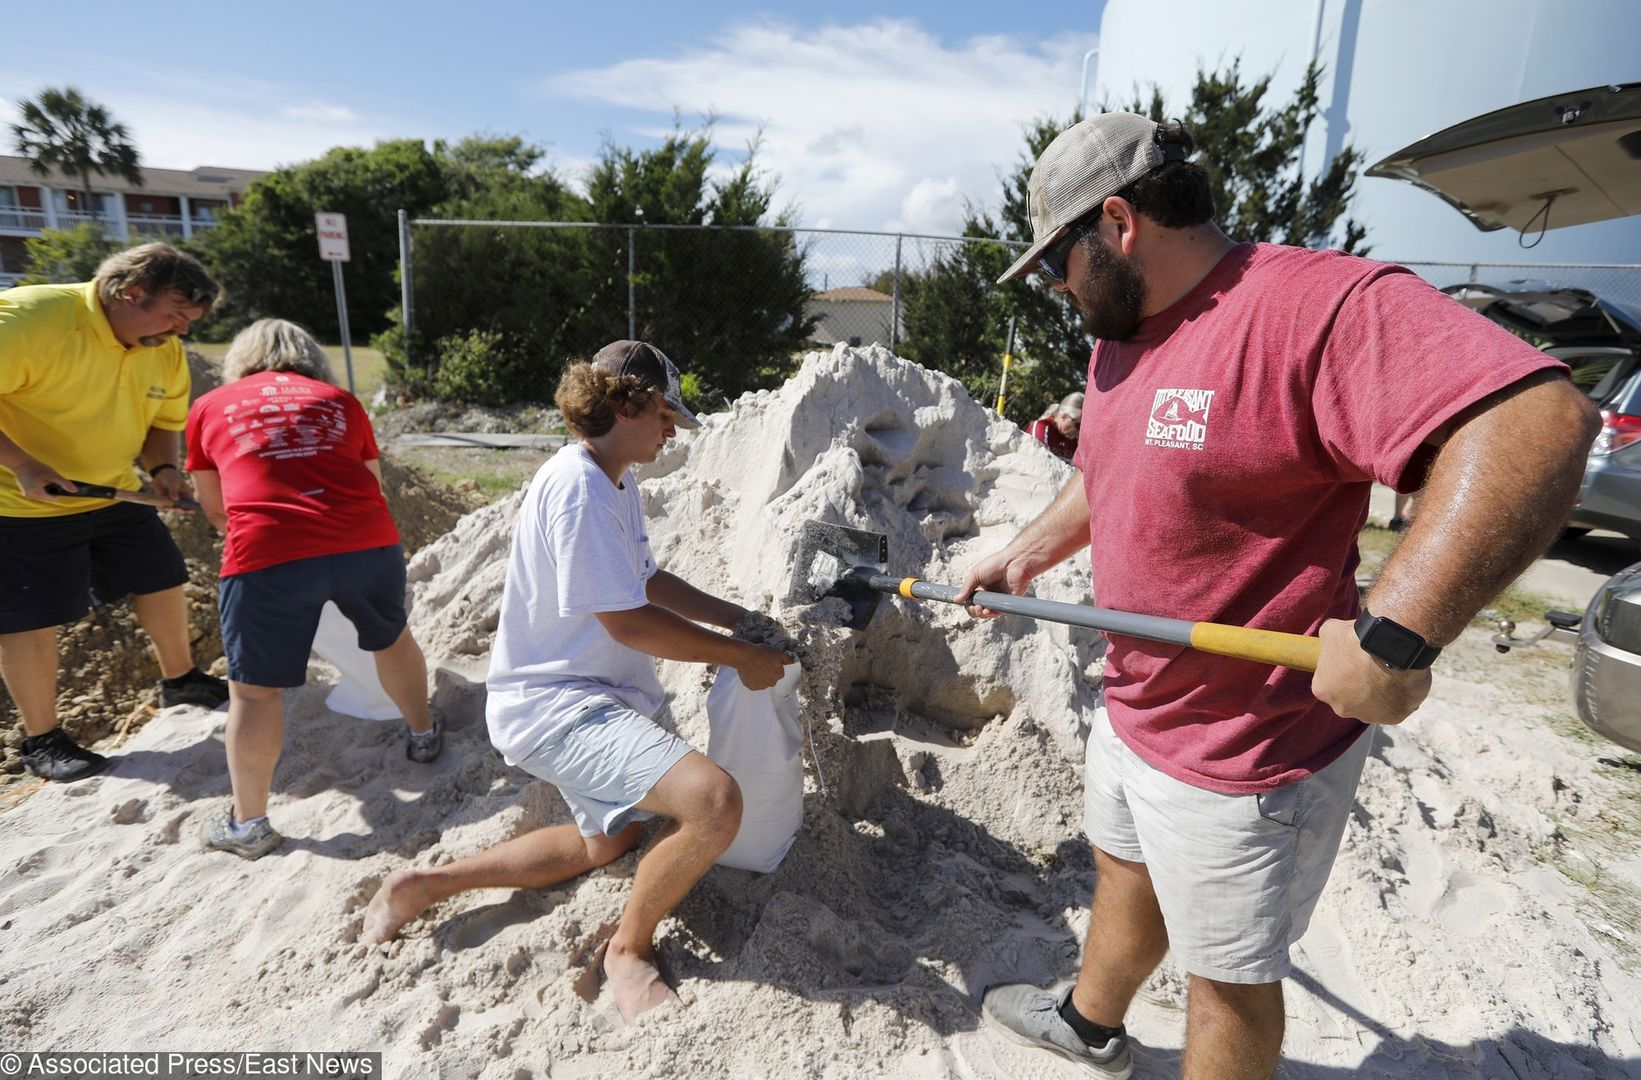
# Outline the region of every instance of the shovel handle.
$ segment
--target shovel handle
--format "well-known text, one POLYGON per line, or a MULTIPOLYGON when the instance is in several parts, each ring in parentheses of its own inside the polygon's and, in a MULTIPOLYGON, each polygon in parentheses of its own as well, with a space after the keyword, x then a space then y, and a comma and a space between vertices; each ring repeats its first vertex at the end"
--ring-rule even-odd
MULTIPOLYGON (((1321 645, 1317 637, 1229 625, 1131 613, 989 591, 976 591, 967 603, 996 611, 1189 647, 1200 651, 1314 673, 1321 645)), ((911 599, 956 603, 961 589, 911 578, 898 579, 874 573, 866 581, 871 588, 911 599)))
POLYGON ((185 498, 173 500, 143 492, 134 492, 105 485, 98 485, 74 480, 77 490, 72 492, 54 483, 47 484, 46 493, 59 497, 71 497, 98 498, 137 503, 163 509, 199 510, 200 506, 196 500, 185 498))

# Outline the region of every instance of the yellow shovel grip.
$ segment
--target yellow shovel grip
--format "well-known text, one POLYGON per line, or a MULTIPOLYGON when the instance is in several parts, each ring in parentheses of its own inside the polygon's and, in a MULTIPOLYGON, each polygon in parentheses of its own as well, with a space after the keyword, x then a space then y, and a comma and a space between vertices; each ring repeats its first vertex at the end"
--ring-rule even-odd
POLYGON ((1204 652, 1276 665, 1304 671, 1315 672, 1321 644, 1316 637, 1205 622, 1191 624, 1190 647, 1204 652))

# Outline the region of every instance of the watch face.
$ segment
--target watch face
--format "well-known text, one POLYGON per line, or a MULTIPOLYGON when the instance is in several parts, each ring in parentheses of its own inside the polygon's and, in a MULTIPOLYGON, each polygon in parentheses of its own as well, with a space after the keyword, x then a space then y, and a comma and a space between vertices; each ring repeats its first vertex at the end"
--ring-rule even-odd
POLYGON ((1423 639, 1413 632, 1383 618, 1378 618, 1362 640, 1362 647, 1391 666, 1404 670, 1408 669, 1420 655, 1425 646, 1423 639))

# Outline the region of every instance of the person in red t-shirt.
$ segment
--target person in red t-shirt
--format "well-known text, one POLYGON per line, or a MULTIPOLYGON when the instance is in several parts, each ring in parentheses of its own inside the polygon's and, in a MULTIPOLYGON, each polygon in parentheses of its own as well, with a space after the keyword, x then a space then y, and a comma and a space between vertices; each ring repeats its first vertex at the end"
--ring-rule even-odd
POLYGON ((201 836, 206 846, 257 859, 283 842, 265 818, 269 789, 283 742, 282 688, 302 685, 322 608, 332 601, 357 628, 359 647, 374 654, 381 684, 408 724, 407 757, 428 764, 442 751, 442 732, 429 713, 425 659, 406 626, 404 556, 382 489, 379 456, 369 419, 353 395, 335 385, 324 351, 304 329, 283 320, 262 319, 237 335, 224 358, 224 385, 196 399, 186 421, 187 461, 203 511, 225 535, 219 605, 230 695, 226 744, 234 801, 224 812, 209 819, 201 836))
POLYGON ((1060 402, 1052 406, 1028 426, 1028 434, 1042 443, 1055 455, 1067 461, 1071 461, 1077 447, 1082 410, 1085 394, 1079 391, 1068 395, 1060 402))
POLYGON ((1093 338, 1076 476, 1016 539, 969 570, 962 596, 982 587, 1021 594, 1042 571, 1088 546, 1100 607, 1320 636, 1315 676, 1113 634, 1084 759, 1085 829, 1094 846, 1098 881, 1079 978, 1056 992, 1021 984, 992 988, 982 999, 985 1015, 1032 1043, 1114 1077, 1132 1068, 1123 1019, 1135 993, 1168 950, 1191 977, 1183 1076, 1219 1080, 1272 1077, 1279 1061, 1290 945, 1304 932, 1337 852, 1376 725, 1400 723, 1426 698, 1435 653, 1550 543, 1564 518, 1534 508, 1572 504, 1599 420, 1557 362, 1431 288, 1405 269, 1333 252, 1233 241, 1214 224, 1211 187, 1182 125, 1111 112, 1063 131, 1038 159, 1029 184, 1035 243, 1000 280, 1039 270, 1076 303, 1093 338), (1375 480, 1405 492, 1424 487, 1418 515, 1360 607, 1356 542, 1375 480))

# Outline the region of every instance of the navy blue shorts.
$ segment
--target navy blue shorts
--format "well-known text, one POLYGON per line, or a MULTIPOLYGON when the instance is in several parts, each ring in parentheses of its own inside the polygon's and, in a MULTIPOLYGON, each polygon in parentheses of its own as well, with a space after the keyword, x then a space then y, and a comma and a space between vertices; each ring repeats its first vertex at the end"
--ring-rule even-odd
POLYGON ((41 518, 0 517, 0 633, 18 633, 63 625, 78 620, 92 607, 135 595, 161 592, 187 583, 189 572, 170 532, 153 507, 121 501, 108 507, 71 515, 41 518))
POLYGON ((295 687, 305 683, 308 658, 325 602, 333 600, 356 629, 361 650, 380 652, 396 642, 408 623, 404 603, 406 571, 402 547, 395 545, 360 551, 301 559, 222 578, 219 602, 220 624, 230 680, 244 684, 271 687, 295 687))

